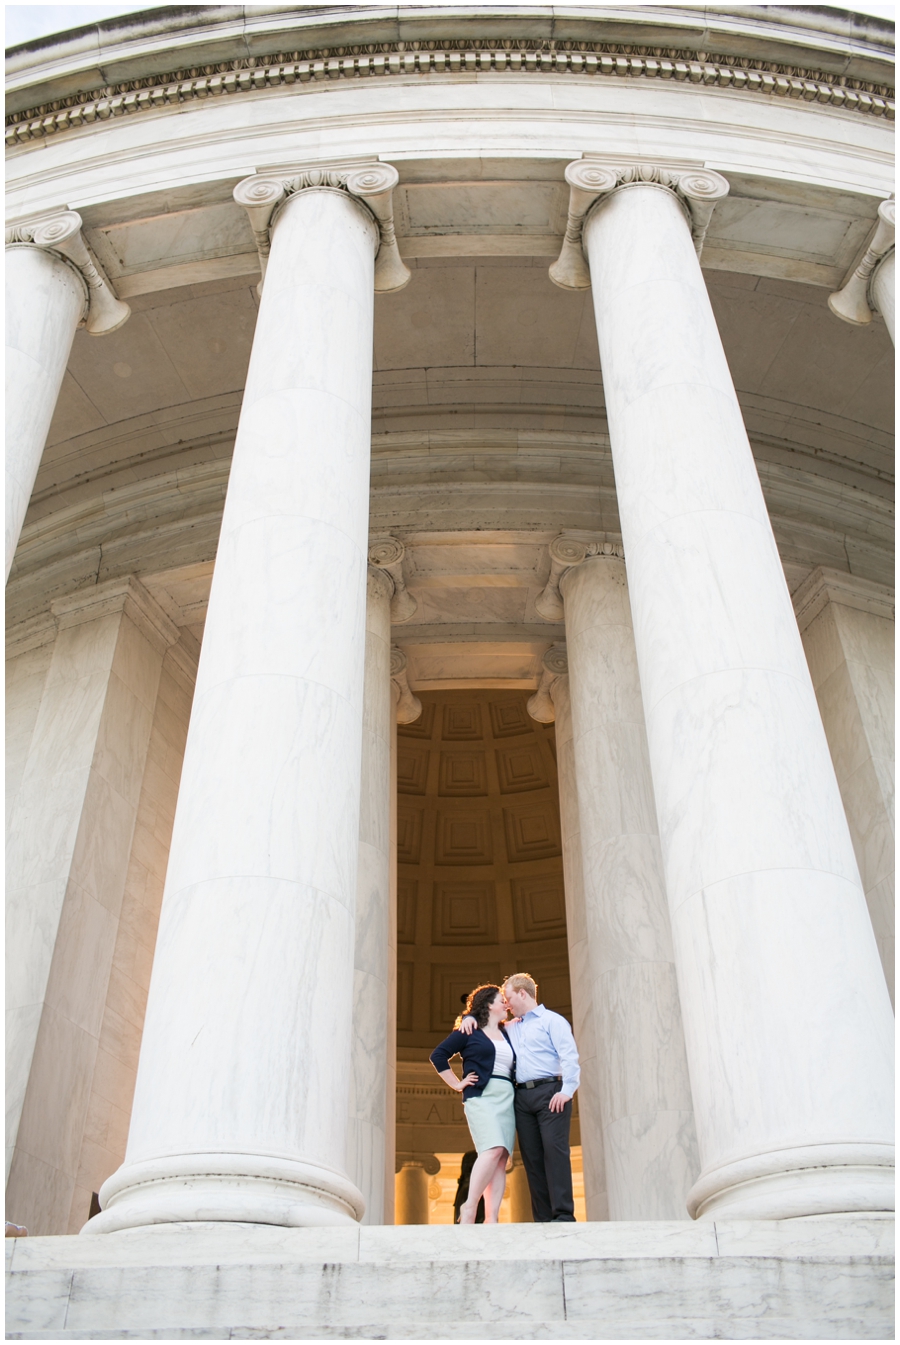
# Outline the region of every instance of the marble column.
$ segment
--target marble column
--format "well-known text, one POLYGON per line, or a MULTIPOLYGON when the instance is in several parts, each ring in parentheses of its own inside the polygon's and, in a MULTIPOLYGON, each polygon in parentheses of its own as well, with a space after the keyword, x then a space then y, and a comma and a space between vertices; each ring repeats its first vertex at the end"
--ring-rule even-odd
POLYGON ((81 234, 81 217, 68 210, 34 224, 23 224, 6 231, 6 463, 5 572, 8 576, 40 463, 77 326, 84 320, 89 332, 100 335, 117 329, 129 317, 130 307, 117 299, 89 255, 81 234))
POLYGON ((653 782, 702 1169, 687 1202, 692 1216, 779 1218, 889 1209, 893 1206, 892 1014, 848 828, 784 575, 697 255, 711 208, 728 190, 716 173, 573 165, 566 176, 579 190, 589 183, 597 198, 586 215, 583 237, 590 270, 653 782))
POLYGON ((894 998, 895 951, 894 910, 895 829, 894 662, 895 631, 893 590, 845 572, 816 568, 793 594, 794 606, 844 806, 889 993, 894 998))
POLYGON ((384 1220, 388 1090, 391 1083, 387 1060, 392 1044, 389 1027, 391 898, 390 838, 391 826, 391 746, 394 712, 391 677, 391 631, 390 606, 395 587, 389 574, 370 565, 368 571, 359 843, 355 940, 350 1107, 347 1168, 366 1203, 365 1224, 382 1224, 384 1220))
POLYGON ((895 250, 893 247, 877 265, 872 277, 871 290, 874 307, 883 317, 892 341, 895 342, 895 250))
MULTIPOLYGON (((579 1124, 583 1159, 585 1201, 588 1220, 603 1221, 610 1217, 603 1141, 601 1065, 598 1056, 597 1018, 591 972, 581 844, 581 826, 565 646, 552 646, 544 656, 542 678, 537 692, 526 705, 531 717, 542 723, 555 722, 555 731, 566 912, 566 923, 574 1034, 579 1052, 581 1079, 578 1095, 579 1124)), ((559 609, 554 618, 563 616, 561 601, 559 609)))
POLYGON ((397 172, 376 166, 340 176, 304 175, 290 182, 253 178, 235 190, 238 200, 277 205, 268 220, 268 264, 228 486, 177 807, 125 1163, 100 1190, 102 1213, 87 1225, 88 1232, 187 1220, 216 1220, 296 1226, 345 1224, 363 1217, 364 1200, 346 1172, 352 1030, 366 607, 374 276, 380 229, 360 195, 390 189, 397 172))
MULTIPOLYGON (((422 703, 409 686, 407 671, 407 657, 403 650, 393 646, 390 655, 392 709, 391 730, 390 784, 390 912, 388 951, 388 1010, 386 1047, 384 1056, 387 1078, 387 1092, 385 1122, 385 1172, 384 1223, 402 1222, 396 1215, 395 1206, 397 1187, 394 1175, 396 1154, 397 1024, 397 958, 398 932, 397 928, 398 870, 397 835, 398 803, 397 762, 397 725, 415 722, 422 714, 422 703)), ((395 590, 391 605, 392 616, 396 609, 398 593, 405 593, 395 580, 395 590)), ((402 610, 405 619, 415 610, 404 599, 402 610)))
POLYGON ((895 200, 880 203, 876 227, 863 257, 842 288, 829 296, 828 305, 834 315, 853 325, 868 325, 872 320, 873 311, 882 314, 891 339, 895 343, 895 200))
POLYGON ((396 1176, 396 1225, 427 1225, 429 1221, 428 1173, 425 1162, 419 1160, 409 1160, 404 1162, 396 1176))
POLYGON ((684 1219, 685 1198, 699 1171, 691 1095, 649 764, 625 568, 620 549, 608 546, 609 553, 590 557, 564 574, 560 586, 564 598, 575 767, 580 807, 585 915, 599 1060, 601 1112, 610 1219, 684 1219))

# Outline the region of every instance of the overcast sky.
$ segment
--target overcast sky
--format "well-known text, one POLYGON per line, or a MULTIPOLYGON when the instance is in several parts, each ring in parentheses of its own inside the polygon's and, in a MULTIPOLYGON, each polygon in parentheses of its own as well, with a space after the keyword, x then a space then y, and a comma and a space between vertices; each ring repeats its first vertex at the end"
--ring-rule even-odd
MULTIPOLYGON (((165 6, 145 0, 145 3, 84 5, 75 3, 50 5, 34 4, 19 5, 5 4, 5 45, 11 46, 39 37, 77 27, 105 18, 165 6)), ((858 12, 894 19, 896 6, 892 4, 848 3, 844 6, 831 6, 837 8, 851 8, 858 12)), ((446 0, 424 0, 424 3, 446 3, 446 0)), ((619 4, 620 0, 607 0, 612 4, 619 4)), ((380 6, 382 0, 372 0, 380 6)), ((605 4, 606 0, 594 0, 605 4)))

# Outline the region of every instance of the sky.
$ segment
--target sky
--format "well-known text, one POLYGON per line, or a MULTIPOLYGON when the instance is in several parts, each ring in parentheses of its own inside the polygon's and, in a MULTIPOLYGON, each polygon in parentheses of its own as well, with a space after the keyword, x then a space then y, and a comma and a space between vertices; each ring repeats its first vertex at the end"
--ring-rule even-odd
MULTIPOLYGON (((81 26, 101 19, 148 9, 166 7, 152 0, 138 0, 138 3, 84 5, 75 3, 50 5, 34 4, 8 4, 4 5, 5 25, 5 46, 11 46, 54 33, 81 26)), ((896 8, 895 4, 856 2, 848 0, 844 6, 828 6, 834 8, 850 8, 859 12, 893 20, 896 8)), ((620 0, 608 0, 611 5, 620 0)))

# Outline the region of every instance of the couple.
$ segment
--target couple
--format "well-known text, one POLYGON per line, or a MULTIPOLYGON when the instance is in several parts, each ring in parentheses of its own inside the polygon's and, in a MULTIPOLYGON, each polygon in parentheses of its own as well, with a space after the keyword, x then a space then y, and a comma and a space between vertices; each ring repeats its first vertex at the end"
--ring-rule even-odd
POLYGON ((569 1143, 572 1098, 580 1080, 578 1053, 568 1021, 536 1002, 537 987, 532 977, 522 973, 507 978, 502 986, 480 985, 469 996, 458 1026, 430 1055, 431 1062, 449 1087, 463 1094, 466 1118, 478 1156, 470 1176, 468 1199, 460 1208, 459 1223, 474 1223, 480 1197, 485 1194, 485 1223, 497 1223, 506 1180, 506 1166, 517 1132, 536 1222, 575 1221, 569 1143), (463 1078, 459 1080, 448 1063, 457 1052, 463 1059, 463 1078))

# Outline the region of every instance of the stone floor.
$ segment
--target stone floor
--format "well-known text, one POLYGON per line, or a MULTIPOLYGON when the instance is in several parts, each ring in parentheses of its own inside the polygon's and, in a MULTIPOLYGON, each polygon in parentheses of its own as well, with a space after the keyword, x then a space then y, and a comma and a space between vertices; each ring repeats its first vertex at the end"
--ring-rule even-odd
POLYGON ((7 1241, 7 1339, 558 1339, 893 1339, 893 1220, 844 1216, 820 1220, 776 1222, 643 1223, 299 1229, 246 1225, 172 1225, 99 1236, 29 1238, 7 1241))

